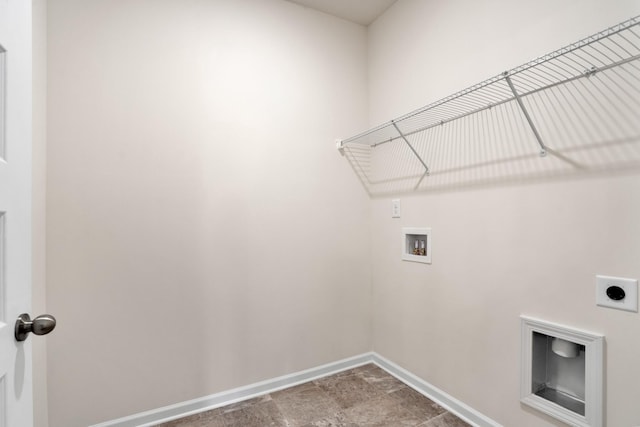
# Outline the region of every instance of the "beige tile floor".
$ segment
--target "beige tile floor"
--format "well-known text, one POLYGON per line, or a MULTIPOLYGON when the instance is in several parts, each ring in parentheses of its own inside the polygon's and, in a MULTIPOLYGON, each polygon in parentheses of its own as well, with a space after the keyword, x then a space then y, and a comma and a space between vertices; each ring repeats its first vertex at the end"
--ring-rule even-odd
POLYGON ((469 425, 419 393, 415 391, 373 364, 363 366, 253 399, 223 407, 181 419, 158 425, 158 427, 373 427, 468 427, 469 425))

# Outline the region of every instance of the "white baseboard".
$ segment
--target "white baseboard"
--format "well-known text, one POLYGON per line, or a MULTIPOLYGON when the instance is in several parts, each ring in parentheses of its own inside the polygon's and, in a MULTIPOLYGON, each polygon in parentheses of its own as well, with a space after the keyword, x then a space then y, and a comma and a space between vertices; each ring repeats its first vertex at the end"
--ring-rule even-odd
POLYGON ((89 427, 149 427, 159 423, 166 422, 241 401, 317 379, 372 362, 373 358, 372 352, 360 355, 306 370, 218 393, 208 396, 144 412, 94 425, 89 427))
POLYGON ((477 427, 502 427, 500 424, 441 390, 394 363, 384 358, 376 353, 372 353, 373 361, 376 365, 383 369, 407 385, 429 398, 468 423, 477 427))
POLYGON ((231 404, 300 384, 370 363, 374 363, 412 388, 421 393, 467 422, 477 427, 503 427, 484 415, 376 353, 363 354, 310 369, 218 393, 208 396, 144 412, 94 425, 89 427, 147 427, 231 404))

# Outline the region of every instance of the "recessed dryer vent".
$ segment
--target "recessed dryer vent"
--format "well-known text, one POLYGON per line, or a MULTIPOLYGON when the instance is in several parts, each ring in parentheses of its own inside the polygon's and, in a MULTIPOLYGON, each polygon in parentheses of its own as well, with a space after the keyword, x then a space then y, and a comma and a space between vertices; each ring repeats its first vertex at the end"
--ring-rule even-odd
POLYGON ((573 426, 586 427, 601 427, 603 423, 602 401, 603 375, 603 336, 522 316, 522 350, 521 401, 526 404, 573 426))

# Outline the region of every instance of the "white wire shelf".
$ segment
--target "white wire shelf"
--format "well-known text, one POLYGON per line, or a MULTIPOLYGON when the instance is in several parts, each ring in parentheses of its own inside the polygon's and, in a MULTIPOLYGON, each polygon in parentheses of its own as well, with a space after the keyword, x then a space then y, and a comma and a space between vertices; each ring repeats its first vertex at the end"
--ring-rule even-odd
POLYGON ((370 195, 375 196, 406 192, 434 190, 453 187, 616 169, 640 168, 640 15, 591 36, 357 135, 337 142, 338 147, 348 160, 370 195))

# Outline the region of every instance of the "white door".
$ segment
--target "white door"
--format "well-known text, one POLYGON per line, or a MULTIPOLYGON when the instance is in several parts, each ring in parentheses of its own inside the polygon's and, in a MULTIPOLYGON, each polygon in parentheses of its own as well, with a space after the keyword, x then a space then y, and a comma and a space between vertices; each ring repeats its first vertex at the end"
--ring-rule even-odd
POLYGON ((22 342, 17 342, 14 336, 15 321, 20 314, 29 312, 31 299, 31 109, 31 77, 31 0, 0 0, 0 250, 0 427, 33 427, 32 407, 31 346, 32 337, 22 342))

